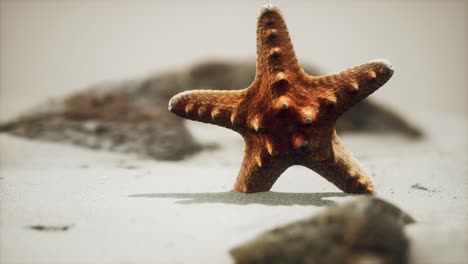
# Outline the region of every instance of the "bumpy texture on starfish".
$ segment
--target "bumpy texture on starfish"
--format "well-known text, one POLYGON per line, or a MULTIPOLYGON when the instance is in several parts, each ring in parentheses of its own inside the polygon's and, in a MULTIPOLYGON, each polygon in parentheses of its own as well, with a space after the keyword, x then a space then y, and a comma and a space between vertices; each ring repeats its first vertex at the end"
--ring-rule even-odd
POLYGON ((169 110, 182 117, 225 127, 240 133, 245 141, 245 150, 243 162, 234 187, 235 192, 261 192, 270 190, 277 179, 291 165, 303 165, 317 172, 346 193, 374 193, 374 185, 360 164, 345 148, 335 132, 335 122, 344 112, 382 86, 394 73, 390 64, 384 61, 373 61, 347 69, 338 73, 317 77, 307 75, 298 63, 283 16, 277 7, 269 5, 262 8, 257 21, 257 63, 255 80, 247 89, 235 91, 187 91, 174 96, 169 103, 169 110))

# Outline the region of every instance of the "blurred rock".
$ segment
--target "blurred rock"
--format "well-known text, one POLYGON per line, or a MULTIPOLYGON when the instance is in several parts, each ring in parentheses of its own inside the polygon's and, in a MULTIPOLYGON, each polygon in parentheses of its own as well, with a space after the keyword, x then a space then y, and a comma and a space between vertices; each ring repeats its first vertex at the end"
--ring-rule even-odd
POLYGON ((423 137, 423 134, 421 130, 412 125, 401 116, 389 109, 383 106, 377 104, 371 100, 365 98, 365 100, 355 105, 350 109, 337 121, 336 126, 338 133, 355 132, 365 132, 385 134, 398 134, 410 139, 419 139, 423 137))
MULTIPOLYGON (((183 120, 170 113, 167 109, 168 100, 174 95, 182 91, 192 89, 212 89, 229 90, 246 88, 254 80, 255 70, 255 62, 251 61, 237 62, 207 61, 182 70, 151 75, 144 79, 100 84, 86 89, 61 100, 49 101, 14 120, 0 125, 0 131, 8 132, 15 135, 36 139, 71 143, 92 148, 135 153, 163 160, 178 160, 204 149, 192 137, 184 125, 183 120)), ((347 132, 362 131, 380 133, 395 133, 416 138, 422 135, 420 131, 409 124, 401 117, 382 107, 365 100, 351 109, 340 118, 337 124, 338 132, 347 132)), ((310 75, 320 75, 315 68, 306 65, 304 68, 310 75)))
POLYGON ((415 222, 412 218, 390 203, 374 197, 361 197, 349 203, 330 207, 320 214, 313 217, 271 230, 244 244, 231 250, 231 254, 237 263, 273 264, 278 263, 321 263, 325 264, 344 263, 376 263, 380 264, 401 263, 407 263, 408 247, 409 243, 404 233, 403 227, 406 224, 415 222))
MULTIPOLYGON (((254 79, 255 75, 255 61, 232 62, 232 63, 220 61, 207 61, 193 66, 184 71, 169 73, 162 75, 156 75, 146 81, 142 88, 147 91, 158 91, 160 96, 164 97, 168 100, 176 94, 185 90, 200 89, 217 90, 229 90, 242 89, 248 87, 254 79)), ((420 138, 424 135, 417 127, 411 124, 402 116, 384 106, 375 103, 368 99, 366 99, 361 102, 350 109, 339 119, 336 125, 339 133, 356 132, 382 133, 387 134, 392 133, 415 139, 420 138)), ((317 67, 305 64, 303 67, 308 74, 315 76, 319 76, 323 74, 317 67)))
MULTIPOLYGON (((145 81, 141 88, 140 92, 163 97, 168 100, 174 95, 185 90, 199 89, 228 90, 242 89, 248 87, 255 77, 255 61, 236 62, 208 61, 193 66, 184 71, 168 73, 154 76, 145 81)), ((423 133, 415 126, 411 124, 403 117, 391 110, 383 106, 376 104, 367 98, 346 112, 337 122, 337 129, 339 133, 354 132, 387 133, 399 134, 405 137, 417 139, 423 136, 423 133)), ((304 70, 311 75, 318 76, 323 74, 317 68, 310 65, 303 65, 304 70)))
POLYGON ((27 226, 27 228, 34 230, 48 232, 62 232, 67 231, 74 226, 72 225, 54 226, 36 225, 32 226, 27 226))
POLYGON ((55 102, 51 101, 28 114, 0 128, 18 136, 49 141, 66 142, 94 149, 100 149, 128 153, 134 153, 162 160, 181 160, 186 156, 197 152, 202 148, 193 138, 184 125, 183 120, 167 112, 167 101, 157 98, 147 97, 132 93, 127 93, 129 88, 136 87, 132 86, 109 86, 115 90, 109 91, 104 87, 99 86, 69 97, 62 101, 55 102))

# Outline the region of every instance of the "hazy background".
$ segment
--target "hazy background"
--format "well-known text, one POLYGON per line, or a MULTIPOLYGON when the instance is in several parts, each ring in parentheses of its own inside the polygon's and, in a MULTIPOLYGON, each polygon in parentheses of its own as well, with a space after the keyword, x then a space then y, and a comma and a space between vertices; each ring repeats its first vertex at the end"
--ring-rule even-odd
POLYGON ((268 3, 278 4, 286 18, 295 49, 299 60, 317 65, 326 73, 333 72, 373 59, 384 58, 394 64, 395 72, 393 79, 372 97, 403 112, 408 110, 429 113, 465 114, 467 98, 468 48, 468 1, 287 1, 171 1, 10 1, 0 0, 0 120, 11 118, 47 98, 65 95, 97 82, 139 77, 152 73, 185 66, 203 59, 212 58, 245 59, 255 57, 256 17, 261 6, 268 3))

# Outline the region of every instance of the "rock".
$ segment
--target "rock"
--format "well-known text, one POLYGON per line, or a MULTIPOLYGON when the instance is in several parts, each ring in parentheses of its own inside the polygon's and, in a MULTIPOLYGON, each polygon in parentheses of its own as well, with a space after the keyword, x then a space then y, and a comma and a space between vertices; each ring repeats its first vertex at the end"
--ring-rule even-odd
POLYGON ((100 89, 92 89, 69 97, 62 101, 56 102, 49 102, 49 111, 27 115, 3 127, 13 135, 49 141, 65 142, 94 149, 99 149, 127 153, 135 153, 161 160, 181 160, 186 156, 197 152, 202 148, 193 138, 184 125, 183 121, 167 113, 166 102, 158 102, 152 98, 147 98, 127 94, 121 90, 103 93, 100 89))
POLYGON ((278 263, 378 263, 407 263, 408 247, 409 243, 404 233, 403 227, 406 224, 415 222, 412 218, 393 205, 380 199, 368 196, 359 198, 351 202, 336 206, 330 207, 320 214, 313 217, 271 230, 246 243, 231 250, 231 254, 237 263, 267 263, 271 264, 278 263))
POLYGON ((38 225, 35 225, 31 226, 27 226, 27 228, 34 230, 48 232, 60 232, 67 231, 74 226, 72 225, 53 226, 38 225))
MULTIPOLYGON (((88 88, 75 94, 59 100, 48 101, 14 120, 0 125, 0 132, 7 132, 15 135, 34 139, 70 143, 94 149, 105 149, 113 151, 134 153, 162 160, 179 160, 204 148, 194 140, 181 119, 168 112, 167 105, 171 96, 188 89, 213 89, 228 90, 245 88, 253 81, 255 72, 255 61, 233 62, 207 61, 182 70, 151 75, 144 79, 100 84, 88 88)), ((379 133, 397 133, 412 137, 421 137, 421 132, 407 123, 404 119, 382 107, 365 100, 342 116, 337 124, 337 129, 341 132, 363 131, 379 133)), ((320 75, 315 68, 307 65, 303 68, 312 75, 320 75)))
MULTIPOLYGON (((248 87, 254 79, 255 75, 255 61, 228 62, 218 61, 209 61, 200 63, 178 73, 174 72, 163 75, 156 75, 152 78, 148 79, 143 86, 145 90, 154 91, 160 91, 160 95, 164 97, 168 100, 176 94, 185 90, 202 89, 227 90, 242 89, 248 87)), ((367 132, 385 134, 393 133, 414 139, 421 138, 423 135, 422 131, 410 123, 403 117, 386 107, 375 103, 372 100, 366 99, 347 111, 338 121, 336 125, 339 133, 356 132, 367 132)), ((306 72, 311 75, 316 76, 323 75, 315 66, 304 64, 303 67, 306 72)))

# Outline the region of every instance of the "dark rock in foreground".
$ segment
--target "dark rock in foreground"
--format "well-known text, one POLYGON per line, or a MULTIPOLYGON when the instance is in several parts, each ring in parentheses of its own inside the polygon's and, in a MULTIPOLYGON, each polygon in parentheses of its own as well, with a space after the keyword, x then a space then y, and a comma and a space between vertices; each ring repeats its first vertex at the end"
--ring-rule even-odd
MULTIPOLYGON (((167 109, 168 100, 179 92, 190 89, 212 89, 229 90, 246 88, 254 78, 256 64, 252 61, 234 63, 226 62, 205 62, 183 70, 153 75, 141 80, 96 85, 61 100, 47 102, 13 121, 0 125, 0 131, 7 132, 19 136, 35 139, 59 142, 65 142, 91 148, 138 154, 162 160, 179 160, 202 149, 200 145, 194 140, 181 119, 170 113, 167 109)), ((361 131, 380 133, 397 133, 412 137, 420 137, 421 133, 396 114, 366 100, 362 102, 343 115, 337 123, 337 128, 340 132, 361 131)), ((321 75, 306 65, 305 70, 312 75, 321 75)))
POLYGON ((375 197, 361 197, 349 203, 330 207, 320 214, 313 217, 271 230, 244 244, 231 250, 231 254, 237 263, 273 264, 278 263, 322 263, 326 264, 343 263, 376 263, 380 264, 401 263, 407 263, 408 247, 409 243, 404 233, 403 227, 406 224, 415 222, 412 218, 393 205, 375 197))

